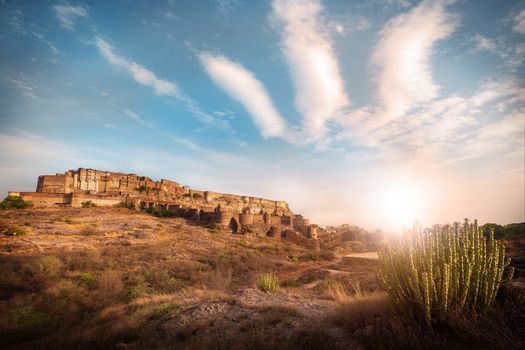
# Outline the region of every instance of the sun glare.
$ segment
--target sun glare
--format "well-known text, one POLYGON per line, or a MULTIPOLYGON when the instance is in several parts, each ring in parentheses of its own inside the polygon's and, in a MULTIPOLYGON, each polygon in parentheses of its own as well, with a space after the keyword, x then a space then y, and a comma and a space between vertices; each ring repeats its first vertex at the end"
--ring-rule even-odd
POLYGON ((394 186, 386 188, 382 194, 381 212, 386 224, 395 230, 399 230, 405 227, 410 227, 415 220, 421 219, 422 213, 422 209, 424 204, 420 188, 415 184, 410 184, 398 184, 394 186))

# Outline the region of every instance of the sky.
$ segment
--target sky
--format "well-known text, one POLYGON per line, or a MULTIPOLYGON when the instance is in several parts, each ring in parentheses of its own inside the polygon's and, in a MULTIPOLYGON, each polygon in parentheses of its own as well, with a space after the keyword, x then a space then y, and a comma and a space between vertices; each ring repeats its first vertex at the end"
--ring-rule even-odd
POLYGON ((502 0, 413 1, 403 0, 338 1, 292 0, 254 1, 243 0, 155 1, 30 1, 0 0, 0 194, 11 190, 34 191, 38 176, 83 167, 145 175, 155 179, 166 178, 197 189, 258 196, 289 202, 291 209, 322 225, 354 224, 366 228, 396 230, 416 219, 424 225, 455 222, 465 217, 503 224, 525 220, 525 2, 502 0))

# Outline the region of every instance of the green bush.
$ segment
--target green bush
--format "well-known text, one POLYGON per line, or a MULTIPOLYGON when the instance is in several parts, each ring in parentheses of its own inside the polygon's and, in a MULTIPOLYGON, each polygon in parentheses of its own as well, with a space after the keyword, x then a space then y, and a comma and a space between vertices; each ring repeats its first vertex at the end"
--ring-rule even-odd
POLYGON ((220 232, 221 230, 221 225, 217 223, 209 223, 211 224, 207 224, 203 226, 213 232, 220 232))
POLYGON ((27 234, 27 230, 21 227, 17 226, 11 226, 4 228, 2 231, 3 234, 7 236, 18 236, 22 235, 27 234))
POLYGON ((143 283, 137 285, 129 287, 127 295, 130 300, 137 299, 135 298, 143 297, 149 294, 149 289, 147 285, 143 283))
POLYGON ((129 209, 130 210, 135 210, 136 208, 135 204, 134 203, 130 203, 120 202, 120 203, 116 205, 116 206, 129 209))
POLYGON ((153 215, 157 217, 174 217, 175 215, 175 213, 169 210, 161 209, 163 210, 158 210, 152 207, 149 208, 145 210, 148 213, 153 215))
POLYGON ((15 196, 8 196, 1 202, 0 203, 0 210, 19 209, 24 209, 29 207, 32 206, 32 202, 24 201, 21 197, 15 196))
POLYGON ((404 311, 411 310, 423 316, 429 325, 434 318, 446 318, 450 311, 463 311, 484 312, 491 306, 501 283, 512 278, 513 268, 509 266, 511 258, 505 258, 505 246, 495 239, 492 230, 488 238, 484 238, 482 228, 478 227, 477 222, 470 224, 467 219, 464 225, 455 224, 452 230, 450 226, 441 227, 437 225, 432 231, 422 231, 420 227, 416 226, 397 241, 392 242, 384 249, 379 252, 380 263, 379 276, 394 305, 404 311))
POLYGON ((182 305, 178 303, 164 302, 163 302, 151 310, 148 314, 148 318, 151 319, 159 319, 163 317, 171 312, 175 310, 178 310, 182 308, 182 305))
POLYGON ((251 226, 246 225, 242 227, 241 232, 243 234, 247 234, 254 233, 255 231, 253 227, 251 226))
POLYGON ((258 278, 257 284, 257 288, 265 292, 272 292, 276 291, 279 287, 279 283, 277 279, 274 274, 270 273, 266 273, 262 275, 258 278))
POLYGON ((482 226, 485 236, 488 237, 490 233, 490 231, 494 230, 494 237, 497 239, 506 239, 525 238, 525 223, 515 223, 504 225, 500 225, 493 223, 487 223, 482 226))
POLYGON ((281 281, 279 284, 280 287, 285 288, 293 288, 302 286, 303 284, 301 281, 289 279, 288 279, 281 281))
POLYGON ((79 283, 86 286, 90 287, 94 285, 95 280, 93 275, 89 272, 84 272, 86 273, 82 273, 79 278, 79 283))
POLYGON ((63 266, 62 261, 58 258, 54 256, 43 256, 38 259, 33 268, 33 271, 35 274, 44 275, 51 277, 57 276, 61 270, 63 266))
POLYGON ((31 306, 24 306, 9 311, 8 315, 14 322, 17 326, 24 329, 28 329, 39 328, 44 327, 50 323, 51 319, 47 314, 37 311, 31 306))
POLYGON ((292 262, 299 262, 300 260, 300 259, 299 255, 295 254, 291 255, 289 257, 292 262))
POLYGON ((98 206, 95 204, 97 203, 95 203, 90 200, 86 201, 85 201, 81 203, 82 208, 90 208, 98 206))

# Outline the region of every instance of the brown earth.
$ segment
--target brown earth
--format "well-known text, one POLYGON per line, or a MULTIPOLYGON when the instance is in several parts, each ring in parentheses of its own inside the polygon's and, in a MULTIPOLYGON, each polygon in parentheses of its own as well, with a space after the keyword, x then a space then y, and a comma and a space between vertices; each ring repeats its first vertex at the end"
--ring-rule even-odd
MULTIPOLYGON (((314 252, 277 238, 235 235, 218 229, 194 226, 179 218, 160 218, 122 208, 59 209, 32 209, 0 212, 0 231, 17 235, 0 237, 0 347, 22 349, 280 349, 456 348, 519 348, 523 344, 523 337, 497 332, 499 328, 480 319, 476 324, 459 318, 455 329, 428 329, 419 320, 394 313, 374 274, 378 260, 347 256, 355 251, 342 248, 332 251, 314 252), (256 287, 262 273, 274 273, 281 287, 273 292, 263 292, 256 287)), ((522 314, 499 312, 491 318, 504 325, 522 314)))

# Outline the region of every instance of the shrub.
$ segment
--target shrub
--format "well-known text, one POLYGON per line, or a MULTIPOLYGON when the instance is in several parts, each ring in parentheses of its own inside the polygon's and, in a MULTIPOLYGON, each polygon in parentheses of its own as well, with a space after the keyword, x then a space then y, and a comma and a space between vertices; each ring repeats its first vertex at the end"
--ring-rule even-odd
MULTIPOLYGON (((443 318, 451 311, 472 311, 485 312, 493 302, 498 289, 503 280, 505 269, 510 263, 510 259, 505 259, 505 246, 495 239, 492 231, 486 240, 481 229, 475 221, 472 225, 466 220, 461 229, 457 223, 452 230, 448 225, 443 229, 437 224, 433 231, 424 232, 417 225, 396 242, 392 242, 383 250, 379 252, 380 263, 379 276, 395 307, 407 308, 423 315, 429 325, 434 317, 443 318)), ((514 269, 509 267, 505 280, 510 280, 514 269)))
POLYGON ((134 203, 129 203, 121 202, 115 206, 118 206, 116 207, 126 208, 130 210, 135 210, 136 208, 136 207, 134 203))
POLYGON ((300 260, 300 259, 299 255, 295 254, 291 255, 289 257, 292 262, 299 262, 300 260))
POLYGON ((148 295, 149 291, 147 285, 143 283, 133 286, 131 286, 128 290, 127 297, 131 300, 148 295))
POLYGON ((37 311, 31 306, 24 306, 19 308, 11 310, 8 313, 9 317, 13 320, 18 327, 25 329, 29 329, 40 328, 44 327, 50 323, 51 319, 47 314, 37 311))
POLYGON ((95 203, 90 200, 86 201, 85 201, 81 203, 82 208, 89 208, 98 206, 95 204, 97 203, 95 203))
POLYGON ((304 284, 300 281, 291 279, 288 279, 281 281, 279 284, 280 287, 285 288, 293 288, 302 286, 304 284))
POLYGON ((176 214, 172 211, 163 209, 162 210, 158 210, 152 207, 151 207, 144 210, 148 213, 153 215, 157 217, 174 217, 175 215, 176 214))
POLYGON ((257 284, 257 288, 265 292, 275 292, 279 287, 279 283, 277 279, 274 274, 270 273, 266 273, 262 275, 258 278, 257 284))
POLYGON ((108 269, 110 270, 104 270, 97 279, 97 296, 101 302, 105 304, 109 304, 114 301, 121 297, 124 293, 124 289, 125 287, 121 277, 120 273, 114 270, 108 269))
POLYGON ((241 232, 243 234, 247 234, 254 233, 255 231, 253 227, 247 225, 242 227, 241 232))
POLYGON ((51 277, 54 277, 58 275, 62 268, 63 264, 61 260, 55 256, 44 256, 39 258, 33 268, 33 272, 37 275, 43 275, 51 277))
POLYGON ((94 285, 95 280, 93 276, 90 272, 84 272, 86 273, 82 273, 79 278, 79 283, 86 286, 90 287, 94 285))
POLYGON ((4 228, 2 231, 3 234, 7 236, 18 236, 22 235, 27 234, 27 230, 21 227, 17 226, 11 226, 4 228))
POLYGON ((147 315, 149 319, 159 319, 166 315, 175 310, 178 310, 182 308, 182 305, 178 303, 167 302, 163 302, 156 307, 151 310, 147 315))
POLYGON ((209 223, 211 224, 207 224, 203 226, 213 232, 217 232, 221 231, 221 225, 217 223, 209 223))
POLYGON ((29 207, 33 204, 31 202, 25 201, 20 197, 18 196, 8 196, 1 202, 0 203, 0 210, 19 209, 24 209, 29 207))

